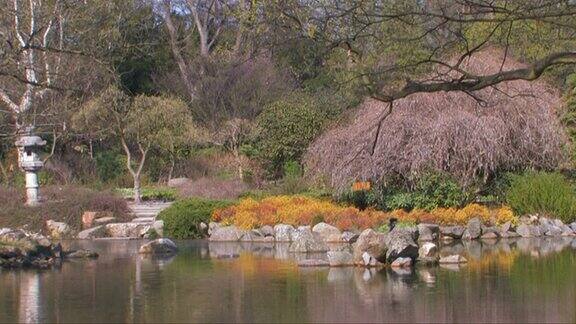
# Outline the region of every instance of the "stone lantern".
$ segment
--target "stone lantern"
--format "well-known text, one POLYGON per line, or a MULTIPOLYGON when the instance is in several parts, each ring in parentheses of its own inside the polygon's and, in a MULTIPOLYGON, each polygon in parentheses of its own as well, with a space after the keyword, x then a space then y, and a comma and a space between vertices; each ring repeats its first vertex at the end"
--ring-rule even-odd
POLYGON ((43 162, 39 157, 39 152, 42 146, 46 145, 46 141, 42 140, 39 136, 32 135, 32 129, 28 128, 19 138, 15 143, 16 147, 18 148, 19 158, 19 163, 21 168, 25 173, 26 197, 27 197, 26 204, 33 207, 39 203, 38 186, 39 188, 37 172, 43 167, 43 162))

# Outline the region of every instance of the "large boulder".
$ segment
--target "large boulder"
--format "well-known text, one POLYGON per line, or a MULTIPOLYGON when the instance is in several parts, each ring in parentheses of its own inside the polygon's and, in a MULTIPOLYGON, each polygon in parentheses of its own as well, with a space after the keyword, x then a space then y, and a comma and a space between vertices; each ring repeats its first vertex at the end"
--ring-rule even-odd
POLYGON ((244 234, 240 240, 244 242, 274 242, 274 237, 272 236, 265 236, 260 230, 254 229, 249 231, 248 231, 244 234))
POLYGON ((468 221, 466 228, 463 234, 462 239, 471 240, 476 239, 480 237, 482 233, 482 223, 480 219, 481 218, 475 217, 468 221))
POLYGON ((465 230, 465 227, 461 226, 441 226, 439 229, 442 236, 447 237, 449 237, 455 239, 461 239, 463 234, 465 230))
POLYGON ((275 235, 275 231, 273 227, 269 225, 263 225, 259 230, 262 235, 266 237, 274 237, 275 235))
POLYGON ((539 237, 541 236, 540 227, 536 225, 521 224, 517 227, 516 231, 520 236, 525 238, 534 237, 539 237))
POLYGON ((353 245, 353 256, 355 264, 366 265, 364 254, 366 254, 370 257, 380 262, 385 262, 386 258, 387 247, 385 242, 386 234, 376 232, 371 229, 366 229, 361 233, 356 241, 353 245))
POLYGON ((562 228, 555 225, 549 225, 547 231, 543 233, 547 236, 561 236, 563 232, 562 228))
POLYGON ((341 231, 337 228, 336 227, 326 223, 322 222, 316 224, 312 229, 313 232, 318 233, 323 240, 327 242, 337 242, 341 240, 341 231))
POLYGON ((153 222, 151 230, 153 230, 158 236, 163 237, 164 235, 164 221, 162 220, 157 220, 153 222))
POLYGON ((419 236, 418 240, 421 241, 433 241, 437 240, 439 236, 440 230, 439 226, 435 224, 428 224, 422 223, 417 225, 419 236))
POLYGON ((105 225, 106 230, 108 237, 119 238, 141 238, 151 229, 150 225, 139 223, 111 223, 105 225))
POLYGON ((219 227, 214 227, 211 232, 209 240, 212 241, 240 241, 246 233, 246 231, 240 229, 233 225, 229 226, 219 227))
POLYGON ((210 222, 208 225, 207 233, 210 237, 211 236, 213 232, 217 229, 224 226, 219 223, 215 222, 210 222))
POLYGON ((88 229, 84 230, 78 233, 77 238, 80 239, 92 239, 97 238, 106 237, 107 233, 105 226, 101 225, 88 229))
POLYGON ((46 227, 48 231, 50 237, 54 239, 60 239, 69 237, 72 235, 72 231, 71 227, 67 224, 63 222, 59 222, 51 220, 47 220, 49 221, 46 221, 46 227))
POLYGON ((295 230, 293 226, 291 225, 282 224, 278 224, 274 226, 274 232, 275 240, 278 242, 290 242, 292 241, 292 237, 295 230))
POLYGON ((0 229, 0 268, 47 268, 54 264, 56 258, 60 258, 62 249, 60 244, 53 244, 45 237, 39 234, 20 230, 4 229, 0 229))
POLYGON ((169 239, 165 238, 160 238, 147 243, 141 246, 139 250, 139 254, 152 254, 157 255, 168 254, 172 254, 177 253, 178 249, 175 243, 169 239))
POLYGON ((114 223, 116 221, 116 217, 110 216, 104 216, 106 217, 102 217, 94 219, 93 224, 97 226, 101 225, 105 225, 110 223, 114 223))
POLYGON ((386 260, 389 264, 397 258, 410 258, 414 260, 418 257, 418 246, 415 241, 415 236, 413 231, 409 229, 395 228, 387 234, 384 241, 387 248, 386 256, 386 260))
POLYGON ((562 232, 561 236, 575 236, 575 234, 573 230, 567 225, 563 225, 562 228, 562 232))
POLYGON ((100 219, 104 218, 109 219, 114 217, 111 216, 113 216, 112 212, 87 211, 85 211, 82 215, 82 228, 85 229, 90 228, 94 225, 102 225, 106 224, 100 221, 100 223, 96 224, 96 219, 100 219))
POLYGON ((313 232, 308 228, 299 228, 298 230, 294 231, 292 237, 293 241, 289 248, 289 252, 299 253, 318 252, 325 252, 329 250, 329 248, 319 234, 315 232, 313 232))
POLYGON ((418 261, 427 264, 433 263, 437 263, 439 258, 438 249, 438 248, 435 243, 430 242, 426 242, 419 247, 418 254, 418 261))
POLYGON ((331 267, 350 266, 354 265, 353 258, 353 256, 350 252, 346 251, 331 251, 327 252, 328 261, 331 267))

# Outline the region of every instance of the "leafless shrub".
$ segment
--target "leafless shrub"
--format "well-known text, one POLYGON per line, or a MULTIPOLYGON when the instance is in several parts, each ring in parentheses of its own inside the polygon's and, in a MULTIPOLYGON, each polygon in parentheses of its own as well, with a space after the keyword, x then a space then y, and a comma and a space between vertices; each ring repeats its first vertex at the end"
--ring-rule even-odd
POLYGON ((10 188, 0 186, 0 227, 17 227, 26 226, 32 230, 39 231, 43 230, 45 222, 50 219, 67 223, 76 229, 81 229, 81 217, 84 211, 106 211, 111 212, 120 221, 127 221, 130 219, 128 207, 125 200, 109 192, 97 192, 86 188, 75 186, 46 186, 41 189, 41 194, 42 198, 45 202, 41 205, 37 207, 26 207, 24 204, 24 191, 19 188, 10 187, 10 188))
POLYGON ((248 185, 239 179, 222 179, 203 177, 196 180, 191 180, 177 187, 178 192, 180 196, 185 198, 190 197, 199 197, 213 199, 233 199, 238 198, 239 195, 248 189, 248 185))
MULTIPOLYGON (((542 81, 513 81, 472 93, 454 92, 420 93, 395 101, 390 116, 381 119, 388 109, 388 104, 368 99, 358 110, 352 121, 332 129, 319 138, 310 146, 305 159, 307 172, 311 175, 328 177, 333 186, 342 188, 355 179, 382 179, 399 175, 408 180, 425 171, 433 170, 447 172, 466 185, 478 179, 486 179, 497 171, 525 168, 548 169, 557 168, 565 159, 564 147, 567 142, 556 113, 561 100, 557 91, 542 81)), ((472 73, 485 74, 498 72, 501 67, 502 55, 500 51, 492 49, 477 54, 468 60, 467 67, 472 73)), ((504 70, 523 66, 507 58, 504 70)), ((455 73, 450 72, 445 75, 450 78, 455 73)))

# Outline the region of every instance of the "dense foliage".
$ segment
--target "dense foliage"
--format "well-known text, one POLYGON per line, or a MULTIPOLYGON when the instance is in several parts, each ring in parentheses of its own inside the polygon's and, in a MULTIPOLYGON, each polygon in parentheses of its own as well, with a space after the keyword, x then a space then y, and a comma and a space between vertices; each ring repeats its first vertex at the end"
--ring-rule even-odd
POLYGON ((317 102, 308 98, 303 94, 295 94, 289 98, 280 100, 265 108, 259 116, 257 120, 258 129, 257 140, 260 156, 264 161, 270 173, 274 175, 281 174, 282 168, 287 162, 300 160, 308 145, 322 130, 323 124, 327 118, 326 113, 319 109, 317 102))
POLYGON ((173 238, 179 239, 202 238, 204 234, 200 228, 200 223, 204 222, 206 224, 210 223, 211 216, 214 210, 220 208, 224 208, 232 203, 228 201, 202 199, 196 198, 192 198, 176 202, 168 208, 162 211, 158 216, 159 219, 164 221, 164 235, 173 238))
POLYGON ((511 175, 510 185, 506 195, 508 204, 512 207, 517 214, 521 215, 537 213, 559 218, 566 222, 571 222, 576 220, 576 194, 572 185, 559 173, 533 172, 526 172, 525 174, 519 175, 511 175))
POLYGON ((368 190, 358 190, 346 191, 340 195, 339 200, 346 203, 350 203, 361 209, 371 206, 376 207, 381 210, 388 210, 403 209, 407 211, 414 209, 419 209, 429 211, 437 208, 448 207, 458 207, 463 205, 470 200, 471 195, 463 190, 461 186, 449 176, 441 173, 437 173, 429 172, 413 180, 411 186, 398 186, 402 181, 393 181, 373 187, 368 190))
POLYGON ((490 208, 477 204, 470 204, 460 208, 436 208, 430 211, 415 209, 409 212, 399 209, 389 212, 378 211, 371 208, 360 210, 354 207, 338 205, 328 200, 317 199, 298 195, 292 196, 272 196, 257 200, 249 198, 243 199, 235 205, 214 211, 212 219, 216 221, 235 225, 246 229, 255 228, 265 225, 274 225, 280 223, 288 224, 296 226, 301 225, 313 225, 321 221, 331 224, 343 230, 371 228, 377 228, 387 223, 388 218, 397 218, 400 222, 412 224, 417 223, 433 223, 449 225, 458 224, 464 225, 472 218, 477 217, 487 224, 502 224, 509 221, 516 222, 517 218, 509 207, 490 208))

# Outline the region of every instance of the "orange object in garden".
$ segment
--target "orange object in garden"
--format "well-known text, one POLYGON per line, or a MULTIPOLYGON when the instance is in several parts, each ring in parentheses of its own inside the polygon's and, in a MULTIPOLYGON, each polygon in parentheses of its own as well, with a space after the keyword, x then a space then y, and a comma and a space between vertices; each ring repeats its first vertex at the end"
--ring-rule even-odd
POLYGON ((352 191, 367 191, 371 189, 371 183, 368 181, 356 181, 352 186, 352 191))

